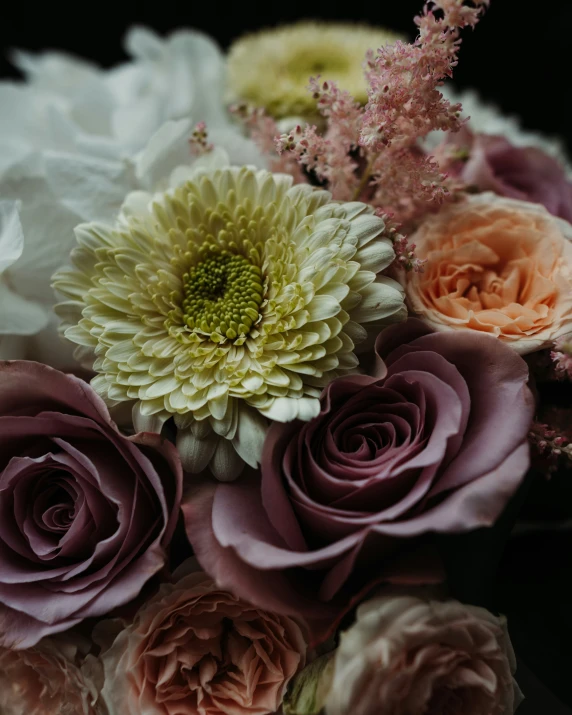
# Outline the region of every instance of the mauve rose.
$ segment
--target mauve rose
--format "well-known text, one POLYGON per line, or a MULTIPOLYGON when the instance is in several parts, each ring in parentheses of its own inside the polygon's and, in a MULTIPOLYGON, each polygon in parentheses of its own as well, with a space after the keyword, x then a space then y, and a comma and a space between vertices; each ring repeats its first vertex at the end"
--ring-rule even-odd
POLYGON ((119 433, 104 404, 87 383, 38 363, 18 361, 0 364, 0 645, 16 649, 34 646, 43 636, 65 630, 88 617, 100 616, 134 598, 149 579, 164 566, 165 551, 173 532, 179 510, 183 473, 174 447, 155 435, 142 434, 127 438, 119 433))
MULTIPOLYGON (((46 638, 36 646, 27 650, 15 650, 0 648, 0 713, 6 715, 101 715, 107 712, 99 701, 98 678, 92 678, 91 656, 86 662, 82 656, 82 650, 72 637, 68 638, 46 638)), ((94 667, 93 672, 100 675, 94 667)))
POLYGON ((468 715, 513 715, 522 698, 513 676, 517 665, 504 618, 495 616, 484 609, 462 604, 456 601, 431 601, 412 596, 382 596, 362 604, 358 609, 356 623, 343 634, 334 659, 333 677, 326 703, 326 715, 442 715, 446 713, 468 715))
POLYGON ((291 618, 262 611, 221 590, 205 573, 196 570, 196 561, 188 560, 174 575, 176 582, 162 585, 160 591, 137 614, 132 624, 120 631, 111 645, 102 655, 104 670, 103 698, 111 715, 254 715, 266 715, 279 709, 286 687, 293 676, 304 666, 307 648, 303 627, 291 618))
POLYGON ((572 222, 572 183, 568 180, 563 166, 555 159, 536 147, 518 147, 513 145, 504 137, 478 134, 468 138, 470 156, 460 169, 460 177, 466 184, 475 186, 482 191, 490 190, 500 195, 544 205, 551 214, 572 222))
POLYGON ((234 484, 196 486, 183 505, 188 536, 203 567, 221 584, 254 603, 278 611, 304 613, 307 618, 331 617, 326 602, 339 598, 342 586, 360 573, 380 578, 387 576, 388 556, 397 546, 428 532, 461 532, 493 524, 520 483, 530 463, 527 436, 533 412, 533 397, 527 386, 528 371, 524 360, 496 339, 470 332, 434 333, 421 321, 413 319, 383 331, 377 340, 378 363, 376 377, 354 375, 333 381, 323 393, 321 414, 308 423, 296 422, 271 426, 264 448, 261 487, 255 478, 234 484))

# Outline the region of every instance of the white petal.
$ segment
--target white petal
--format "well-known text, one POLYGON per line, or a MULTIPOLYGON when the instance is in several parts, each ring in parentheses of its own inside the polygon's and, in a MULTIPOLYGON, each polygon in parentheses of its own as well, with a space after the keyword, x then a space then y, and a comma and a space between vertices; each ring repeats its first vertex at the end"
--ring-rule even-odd
POLYGON ((242 459, 253 468, 257 467, 260 461, 265 438, 268 428, 268 424, 265 418, 256 410, 247 406, 242 406, 239 410, 238 432, 233 442, 234 447, 242 459))
POLYGON ((196 180, 198 175, 205 172, 211 172, 217 169, 221 169, 229 166, 230 162, 229 156, 225 150, 215 145, 213 150, 197 158, 189 165, 179 166, 172 171, 169 180, 169 186, 176 187, 190 180, 196 180))
POLYGON ((176 444, 184 470, 191 473, 198 473, 204 470, 209 463, 215 451, 218 441, 222 439, 212 433, 208 438, 200 439, 192 433, 191 428, 177 431, 176 444))
POLYGON ((356 217, 351 223, 350 235, 357 238, 357 246, 361 248, 369 243, 381 233, 385 226, 384 221, 380 218, 371 214, 364 214, 356 217))
POLYGON ((119 162, 55 152, 48 152, 46 156, 47 181, 61 203, 83 220, 111 222, 115 220, 125 196, 136 187, 127 165, 119 162))
POLYGON ((111 122, 113 111, 115 107, 115 99, 100 77, 95 76, 83 83, 80 90, 74 97, 70 109, 70 115, 83 132, 101 136, 109 136, 111 132, 111 122))
POLYGON ((167 60, 164 65, 169 90, 166 94, 166 110, 168 118, 177 118, 191 114, 194 122, 205 121, 212 128, 228 122, 224 98, 226 77, 224 56, 217 44, 208 36, 200 32, 189 30, 181 30, 172 34, 167 44, 167 60))
MULTIPOLYGON (((348 203, 344 203, 337 207, 339 211, 343 212, 343 216, 347 219, 352 219, 357 216, 365 212, 369 214, 374 210, 366 204, 359 202, 350 202, 348 203)), ((328 210, 328 206, 324 206, 324 211, 328 210)))
POLYGON ((163 52, 163 43, 160 37, 154 32, 148 28, 140 26, 134 26, 129 29, 124 41, 124 48, 129 55, 137 59, 151 60, 152 61, 160 58, 163 52))
POLYGON ((268 407, 262 408, 259 411, 268 418, 275 421, 282 422, 288 422, 298 418, 307 421, 317 416, 320 410, 320 403, 318 399, 308 398, 291 398, 281 397, 275 399, 268 407))
POLYGON ((210 142, 214 144, 215 149, 223 150, 227 154, 229 162, 233 165, 245 165, 254 166, 258 168, 267 168, 267 161, 266 157, 262 155, 259 149, 251 139, 245 137, 233 126, 210 129, 207 125, 208 134, 210 142))
POLYGON ((19 203, 15 201, 0 200, 0 274, 2 273, 18 259, 22 254, 24 243, 23 231, 19 214, 19 203))
POLYGON ((83 87, 87 81, 98 75, 98 71, 96 67, 87 61, 63 52, 51 51, 36 54, 18 50, 12 53, 12 61, 28 78, 36 87, 48 90, 55 93, 70 96, 83 87))
POLYGON ((224 438, 220 438, 216 446, 216 450, 209 464, 209 468, 217 480, 225 482, 233 481, 237 479, 243 471, 245 463, 235 450, 231 442, 224 438))
POLYGON ((309 321, 321 321, 335 316, 340 312, 341 308, 339 301, 331 295, 316 295, 307 307, 309 314, 309 321))
POLYGON ((297 418, 303 421, 309 421, 318 415, 320 411, 320 402, 318 399, 308 398, 301 398, 297 400, 296 399, 298 412, 297 418))
POLYGON ((404 304, 404 292, 400 284, 392 279, 385 276, 379 276, 376 281, 362 290, 362 300, 358 307, 352 312, 351 318, 359 323, 369 322, 384 319, 391 316, 402 309, 404 304))
MULTIPOLYGON (((9 271, 13 285, 17 286, 20 294, 27 298, 51 305, 54 301, 54 293, 51 287, 51 279, 54 272, 65 263, 69 262, 69 255, 76 242, 73 229, 78 222, 77 217, 57 201, 43 180, 26 182, 26 191, 22 190, 23 201, 20 216, 25 238, 22 256, 9 271)), ((24 183, 20 184, 24 190, 24 183)))
POLYGON ((20 147, 19 153, 25 154, 46 141, 47 137, 45 129, 38 120, 38 102, 34 91, 29 87, 10 82, 0 82, 0 135, 9 147, 14 142, 20 147))
POLYGON ((395 253, 391 241, 386 239, 371 242, 361 248, 355 256, 355 260, 360 263, 361 270, 371 271, 377 274, 388 267, 395 258, 395 253))
POLYGON ((142 97, 133 97, 127 104, 115 108, 112 118, 112 135, 120 145, 126 147, 134 153, 144 148, 149 139, 160 127, 164 120, 164 112, 161 106, 161 97, 153 95, 142 97))
POLYGON ((151 208, 153 196, 151 193, 144 191, 134 191, 127 195, 121 207, 121 214, 127 217, 132 216, 141 217, 147 215, 151 215, 151 208))
POLYGON ((362 326, 353 320, 349 320, 344 326, 344 331, 351 339, 355 345, 356 345, 364 341, 367 337, 367 330, 362 326))
MULTIPOLYGON (((10 138, 6 135, 2 136, 0 133, 0 175, 7 171, 10 167, 26 158, 33 149, 28 142, 24 140, 19 140, 10 138)), ((2 101, 0 97, 0 102, 2 101)))
POLYGON ((168 413, 159 413, 151 415, 142 415, 140 409, 140 403, 138 402, 133 406, 132 413, 132 418, 134 427, 136 432, 150 432, 160 434, 163 426, 169 417, 168 413))
POLYGON ((161 126, 151 138, 143 151, 136 160, 135 167, 136 176, 143 186, 149 189, 155 188, 160 182, 168 177, 174 169, 185 161, 185 157, 191 158, 190 148, 188 142, 192 132, 190 119, 183 119, 178 121, 170 121, 161 126))

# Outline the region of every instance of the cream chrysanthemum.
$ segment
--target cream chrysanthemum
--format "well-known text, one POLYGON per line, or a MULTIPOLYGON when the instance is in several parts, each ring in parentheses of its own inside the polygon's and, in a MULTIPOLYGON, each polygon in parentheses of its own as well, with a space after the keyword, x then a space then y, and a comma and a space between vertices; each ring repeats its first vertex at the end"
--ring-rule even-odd
POLYGON ((363 69, 366 52, 370 49, 374 50, 397 40, 400 36, 382 28, 374 28, 364 25, 336 23, 303 22, 260 32, 242 37, 231 46, 228 58, 229 90, 233 99, 242 100, 264 108, 272 115, 278 118, 292 116, 311 117, 316 114, 316 103, 308 89, 309 79, 318 75, 325 80, 335 80, 341 89, 348 90, 361 104, 367 101, 367 86, 363 69))
POLYGON ((358 366, 353 347, 368 336, 363 323, 376 329, 384 323, 405 317, 402 288, 394 281, 378 274, 395 258, 390 240, 381 236, 385 225, 366 204, 333 202, 329 193, 306 185, 293 186, 289 176, 251 169, 231 167, 198 174, 178 187, 143 201, 140 193, 128 199, 116 225, 84 224, 75 229, 79 246, 72 253, 74 268, 61 270, 54 278, 54 287, 68 299, 57 307, 66 337, 79 345, 77 357, 95 356, 93 388, 111 404, 133 400, 135 427, 156 430, 172 415, 178 428, 178 444, 186 469, 197 472, 209 464, 216 477, 234 478, 244 461, 257 465, 268 420, 310 419, 318 413, 320 391, 331 379, 358 366))

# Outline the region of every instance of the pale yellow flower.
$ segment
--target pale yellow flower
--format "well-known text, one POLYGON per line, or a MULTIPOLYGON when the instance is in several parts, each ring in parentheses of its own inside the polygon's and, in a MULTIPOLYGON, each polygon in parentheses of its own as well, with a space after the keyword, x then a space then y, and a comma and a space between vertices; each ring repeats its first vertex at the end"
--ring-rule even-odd
POLYGON ((75 229, 79 247, 72 253, 73 268, 58 272, 54 285, 68 300, 57 307, 67 338, 79 345, 79 357, 95 358, 93 388, 111 404, 134 400, 135 427, 156 430, 172 415, 179 430, 178 443, 186 468, 195 472, 209 465, 219 478, 235 477, 243 460, 256 466, 268 420, 310 419, 318 413, 320 391, 332 378, 357 368, 354 346, 368 336, 364 324, 376 332, 383 323, 404 317, 403 291, 397 282, 379 274, 395 258, 391 242, 382 236, 384 224, 366 204, 333 202, 329 193, 306 185, 292 186, 292 178, 262 170, 230 167, 196 174, 175 188, 153 197, 137 193, 127 201, 116 225, 84 224, 75 229))
POLYGON ((341 88, 347 90, 362 104, 367 101, 367 88, 363 68, 366 52, 393 42, 401 37, 383 28, 373 28, 365 25, 319 22, 301 22, 296 24, 263 31, 242 37, 231 46, 228 59, 229 90, 234 100, 242 100, 264 108, 272 115, 278 118, 291 116, 310 117, 316 114, 316 103, 308 89, 309 78, 319 76, 323 79, 336 81, 341 88))

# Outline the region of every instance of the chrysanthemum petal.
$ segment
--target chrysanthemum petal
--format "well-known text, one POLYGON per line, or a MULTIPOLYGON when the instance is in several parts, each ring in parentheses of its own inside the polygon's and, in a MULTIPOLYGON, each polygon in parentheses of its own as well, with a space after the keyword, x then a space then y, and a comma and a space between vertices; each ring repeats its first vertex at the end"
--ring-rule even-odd
POLYGON ((180 429, 177 434, 176 445, 179 452, 184 470, 193 473, 198 473, 204 470, 208 466, 215 451, 220 438, 212 433, 209 438, 201 439, 196 436, 190 428, 185 429, 180 429))
POLYGON ((233 481, 239 477, 243 470, 244 466, 244 462, 235 449, 230 441, 220 438, 217 443, 215 451, 209 465, 212 472, 216 479, 225 482, 233 481))
POLYGON ((194 472, 207 466, 223 480, 237 476, 242 459, 254 467, 259 459, 267 420, 311 419, 318 411, 320 389, 339 374, 356 369, 355 347, 368 336, 359 323, 370 322, 375 326, 403 313, 403 292, 398 283, 376 274, 393 259, 393 248, 383 236, 384 224, 365 203, 333 204, 329 193, 306 185, 293 186, 291 177, 243 167, 196 172, 184 183, 148 199, 128 201, 116 225, 84 224, 75 231, 80 247, 72 253, 73 269, 62 270, 55 277, 55 287, 66 299, 60 310, 68 338, 80 346, 85 359, 93 351, 94 388, 111 402, 138 401, 136 425, 160 428, 169 414, 174 416, 186 468, 194 472))

